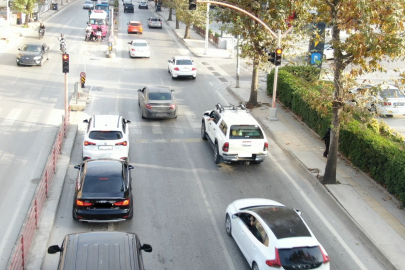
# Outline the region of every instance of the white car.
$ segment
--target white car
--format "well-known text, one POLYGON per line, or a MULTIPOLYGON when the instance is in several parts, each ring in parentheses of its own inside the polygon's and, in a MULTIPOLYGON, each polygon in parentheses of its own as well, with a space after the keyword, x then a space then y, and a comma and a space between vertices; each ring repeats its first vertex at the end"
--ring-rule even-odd
POLYGON ((162 20, 159 18, 155 17, 151 17, 149 18, 148 19, 148 27, 151 28, 158 28, 162 29, 162 20))
POLYGON ((334 59, 334 51, 333 46, 329 43, 325 43, 324 48, 324 53, 323 51, 324 57, 324 59, 328 60, 330 59, 334 59))
POLYGON ((196 79, 197 74, 197 70, 193 60, 190 57, 186 56, 175 56, 168 60, 168 71, 171 75, 173 80, 174 79, 180 77, 190 77, 194 79, 196 79))
POLYGON ((92 1, 88 0, 86 0, 83 4, 83 9, 93 9, 94 7, 94 5, 92 1))
POLYGON ((137 39, 130 42, 128 42, 129 46, 129 54, 131 58, 134 57, 143 57, 150 58, 150 48, 148 42, 145 40, 141 40, 137 39))
POLYGON ((82 154, 83 160, 90 159, 95 159, 106 158, 127 160, 129 151, 129 129, 128 124, 132 122, 125 119, 121 116, 115 115, 94 115, 89 119, 82 121, 87 124, 83 142, 83 152, 82 154))
POLYGON ((371 85, 364 85, 362 86, 350 91, 352 93, 356 96, 353 102, 356 103, 362 100, 369 111, 377 113, 379 115, 393 116, 396 115, 405 115, 405 94, 399 89, 395 86, 391 85, 383 85, 379 87, 371 85), (378 90, 376 95, 374 96, 370 94, 372 87, 378 90), (368 92, 365 96, 364 89, 368 92))
POLYGON ((140 1, 138 7, 139 9, 144 8, 144 9, 148 9, 148 3, 145 1, 140 1))
POLYGON ((305 269, 330 270, 330 260, 326 251, 313 234, 301 216, 301 211, 286 207, 273 200, 254 198, 236 200, 227 207, 225 215, 225 229, 227 234, 233 237, 249 264, 253 270, 259 270, 275 269, 279 270, 288 269, 305 269))
POLYGON ((247 164, 253 163, 258 164, 264 161, 268 153, 268 142, 264 133, 260 125, 243 105, 237 106, 224 106, 217 104, 215 109, 205 112, 202 119, 201 132, 201 136, 203 140, 207 140, 214 149, 214 161, 217 165, 222 162, 228 163, 237 162, 243 162, 247 164))

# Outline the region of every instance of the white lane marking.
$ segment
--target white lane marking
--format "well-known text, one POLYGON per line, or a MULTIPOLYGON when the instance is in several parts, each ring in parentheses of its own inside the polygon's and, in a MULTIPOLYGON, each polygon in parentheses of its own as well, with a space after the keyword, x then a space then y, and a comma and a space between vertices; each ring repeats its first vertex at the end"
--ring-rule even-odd
POLYGON ((199 122, 194 112, 187 110, 185 110, 184 113, 185 114, 188 121, 190 125, 194 131, 194 132, 199 133, 200 133, 200 129, 201 125, 200 120, 199 122))
POLYGON ((2 126, 12 126, 18 117, 22 110, 23 109, 15 108, 10 111, 10 112, 6 117, 4 121, 0 124, 2 126))
POLYGON ((314 210, 315 214, 319 217, 329 230, 332 233, 342 246, 348 253, 357 265, 358 265, 359 269, 362 269, 367 270, 367 268, 361 261, 344 241, 340 236, 339 234, 333 227, 316 207, 309 198, 302 190, 299 186, 292 178, 276 160, 270 153, 269 156, 283 174, 287 177, 290 182, 300 194, 310 207, 314 210))
POLYGON ((155 134, 163 134, 163 132, 161 128, 160 122, 156 121, 152 121, 154 122, 150 122, 150 125, 152 129, 152 133, 155 134))
POLYGON ((36 124, 39 118, 42 111, 41 109, 33 109, 26 120, 23 126, 26 127, 30 127, 36 124))

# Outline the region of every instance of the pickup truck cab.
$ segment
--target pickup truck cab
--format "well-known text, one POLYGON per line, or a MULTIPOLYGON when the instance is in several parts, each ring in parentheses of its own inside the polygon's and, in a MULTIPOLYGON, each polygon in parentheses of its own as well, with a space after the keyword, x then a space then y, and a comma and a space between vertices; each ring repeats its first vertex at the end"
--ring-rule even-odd
POLYGON ((214 161, 217 165, 222 162, 228 163, 235 162, 244 162, 248 164, 252 162, 257 164, 263 162, 268 153, 268 142, 264 133, 260 125, 243 105, 237 106, 224 106, 217 104, 215 109, 205 112, 202 119, 201 132, 201 136, 203 140, 208 140, 214 151, 214 161))

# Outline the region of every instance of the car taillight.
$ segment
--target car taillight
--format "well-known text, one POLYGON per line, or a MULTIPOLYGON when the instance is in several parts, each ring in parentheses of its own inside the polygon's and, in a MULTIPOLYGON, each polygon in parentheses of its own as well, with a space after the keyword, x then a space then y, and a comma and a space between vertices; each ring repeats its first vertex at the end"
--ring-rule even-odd
POLYGON ((76 200, 76 205, 81 206, 91 206, 92 204, 92 203, 81 201, 83 200, 76 200))
POLYGON ((323 259, 324 263, 326 263, 330 261, 329 256, 325 254, 324 253, 321 247, 319 247, 322 254, 323 259))
POLYGON ((384 105, 387 106, 391 106, 393 104, 390 102, 384 102, 384 105))
POLYGON ((192 71, 196 70, 195 66, 194 68, 193 66, 192 71))
POLYGON ((92 145, 96 145, 97 144, 92 142, 86 141, 84 141, 84 146, 92 145))
POLYGON ((131 51, 137 51, 133 48, 131 48, 131 51))
POLYGON ((113 203, 114 206, 124 206, 129 205, 130 200, 128 199, 120 202, 113 203))
POLYGON ((222 148, 222 149, 224 152, 228 152, 229 150, 229 144, 228 142, 224 143, 223 147, 222 148))
POLYGON ((145 107, 149 109, 152 109, 152 106, 149 104, 145 104, 145 107))
POLYGON ((278 250, 279 249, 275 248, 275 259, 271 260, 266 260, 266 265, 273 267, 281 267, 281 264, 279 256, 278 250))
POLYGON ((266 142, 265 141, 263 151, 267 151, 268 149, 268 143, 266 142))
POLYGON ((170 109, 175 109, 176 107, 176 105, 175 104, 171 104, 170 107, 170 109))
POLYGON ((116 143, 115 145, 120 145, 127 146, 127 141, 123 141, 123 142, 116 143))
POLYGON ((174 70, 179 71, 179 68, 177 67, 175 67, 174 70))
POLYGON ((142 32, 143 31, 143 27, 140 27, 140 31, 142 32))

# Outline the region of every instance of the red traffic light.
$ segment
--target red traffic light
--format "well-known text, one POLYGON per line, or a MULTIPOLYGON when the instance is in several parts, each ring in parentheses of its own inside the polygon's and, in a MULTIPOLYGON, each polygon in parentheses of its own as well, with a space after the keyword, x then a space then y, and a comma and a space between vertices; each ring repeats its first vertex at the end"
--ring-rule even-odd
POLYGON ((62 56, 63 60, 69 60, 69 54, 63 54, 63 58, 62 56))
POLYGON ((277 48, 276 51, 276 53, 277 55, 281 55, 283 50, 281 48, 277 48))

